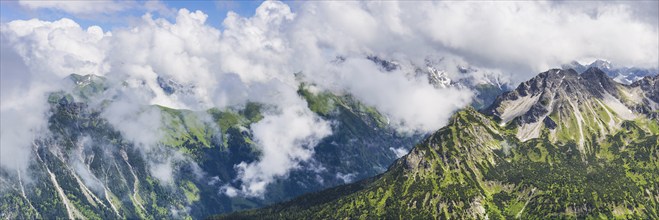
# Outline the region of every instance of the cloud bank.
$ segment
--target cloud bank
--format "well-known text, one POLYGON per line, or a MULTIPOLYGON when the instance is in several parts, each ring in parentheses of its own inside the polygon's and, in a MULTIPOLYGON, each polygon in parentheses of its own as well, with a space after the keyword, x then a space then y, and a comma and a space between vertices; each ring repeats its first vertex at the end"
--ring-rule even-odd
MULTIPOLYGON (((147 13, 137 23, 110 31, 94 26, 84 29, 71 19, 14 21, 2 24, 2 168, 19 169, 29 161, 31 140, 46 123, 45 93, 61 88, 56 82, 71 73, 103 75, 114 85, 108 95, 116 100, 102 115, 136 145, 157 145, 159 135, 141 132, 155 129, 153 114, 143 114, 148 104, 201 111, 214 107, 239 106, 250 100, 271 106, 262 121, 252 126, 252 133, 262 153, 260 160, 237 165, 239 187, 225 186, 228 195, 260 196, 267 185, 311 158, 315 144, 331 133, 328 123, 312 113, 296 92, 299 84, 299 76, 321 89, 341 93, 350 93, 364 103, 375 107, 390 119, 390 123, 402 131, 429 132, 442 127, 452 112, 468 104, 473 94, 466 89, 432 87, 425 77, 408 74, 411 70, 403 68, 387 73, 365 57, 373 56, 421 67, 429 57, 439 57, 449 77, 462 77, 456 65, 495 70, 513 83, 523 81, 538 72, 575 60, 601 58, 626 66, 657 67, 659 45, 657 23, 646 17, 639 18, 635 6, 623 3, 599 4, 585 6, 550 2, 336 2, 315 1, 295 3, 291 6, 281 2, 265 1, 249 18, 230 12, 219 30, 207 24, 207 14, 180 9, 172 21, 147 13), (173 81, 182 87, 175 92, 166 92, 158 83, 159 78, 173 81)), ((104 7, 43 2, 20 2, 28 7, 49 7, 73 13, 91 13, 104 7)), ((170 172, 166 167, 154 166, 153 173, 170 172)), ((121 11, 123 6, 110 6, 111 10, 121 11)), ((154 8, 168 8, 156 3, 150 3, 154 8)))

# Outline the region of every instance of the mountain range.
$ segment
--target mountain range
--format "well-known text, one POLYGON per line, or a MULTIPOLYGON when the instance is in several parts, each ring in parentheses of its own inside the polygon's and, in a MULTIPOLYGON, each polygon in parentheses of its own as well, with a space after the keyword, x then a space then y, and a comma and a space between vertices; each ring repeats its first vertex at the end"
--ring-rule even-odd
POLYGON ((570 62, 572 63, 562 65, 562 69, 573 69, 578 72, 582 72, 591 67, 595 67, 606 73, 610 77, 615 81, 621 83, 626 84, 630 84, 641 79, 646 76, 656 75, 659 71, 655 68, 645 68, 633 67, 617 66, 608 61, 604 60, 597 59, 589 64, 582 64, 576 61, 570 62))
MULTIPOLYGON (((74 84, 74 90, 56 92, 49 95, 48 135, 36 138, 31 146, 34 158, 27 172, 0 170, 0 182, 4 186, 0 195, 0 217, 8 219, 57 218, 134 218, 149 219, 172 218, 202 218, 210 215, 268 206, 267 208, 241 212, 216 218, 287 218, 398 217, 402 216, 435 217, 530 217, 547 215, 587 216, 594 213, 613 216, 656 217, 657 187, 657 145, 659 96, 657 76, 648 76, 628 84, 617 83, 598 68, 588 68, 580 73, 571 68, 549 70, 522 84, 513 90, 496 80, 482 82, 466 77, 453 80, 430 62, 419 66, 409 66, 375 57, 368 58, 387 72, 406 67, 412 75, 427 75, 428 82, 438 88, 465 87, 477 92, 472 106, 455 114, 447 126, 432 134, 399 132, 389 124, 386 116, 349 95, 315 91, 314 85, 301 82, 297 91, 313 112, 332 123, 333 134, 323 139, 314 149, 313 159, 300 164, 308 169, 294 169, 286 177, 269 184, 263 197, 230 196, 218 190, 224 186, 239 186, 237 164, 258 160, 260 153, 249 128, 261 120, 267 105, 252 102, 239 106, 198 112, 155 105, 143 107, 142 112, 158 112, 164 137, 147 151, 113 127, 102 113, 113 100, 104 95, 111 84, 102 76, 72 74, 64 80, 74 84), (169 168, 161 164, 173 164, 171 181, 163 181, 156 171, 169 168), (593 182, 615 177, 616 183, 593 182), (592 182, 600 185, 593 188, 585 188, 592 182)), ((157 84, 168 94, 184 95, 192 92, 195 85, 185 85, 168 78, 157 77, 157 84)), ((459 67, 461 74, 468 75, 481 70, 468 67, 459 67)))
POLYGON ((416 145, 409 154, 397 160, 383 174, 357 182, 302 196, 290 201, 259 209, 212 217, 216 219, 354 219, 374 218, 393 219, 402 218, 411 219, 454 218, 487 219, 604 218, 659 219, 659 76, 647 76, 628 85, 616 82, 598 67, 590 67, 580 73, 573 69, 551 69, 521 84, 515 89, 498 96, 493 104, 480 111, 469 107, 454 114, 447 126, 437 131, 416 145))
MULTIPOLYGON (((309 91, 310 85, 301 84, 297 93, 306 100, 310 109, 324 119, 331 121, 334 133, 317 144, 313 158, 300 166, 309 168, 292 170, 286 177, 268 185, 266 194, 261 197, 229 196, 221 191, 222 186, 228 184, 238 187, 241 183, 235 181, 239 174, 235 168, 237 164, 258 160, 260 153, 251 133, 250 126, 263 118, 261 111, 269 106, 257 103, 223 109, 211 108, 204 112, 168 108, 163 106, 147 106, 140 111, 160 114, 163 136, 157 146, 147 149, 137 145, 110 124, 103 113, 112 99, 102 100, 110 85, 103 76, 72 74, 64 80, 74 85, 74 90, 51 93, 48 99, 50 110, 48 127, 49 135, 36 139, 32 145, 35 160, 31 162, 27 174, 19 171, 0 170, 0 179, 3 186, 0 198, 0 217, 7 219, 58 218, 136 218, 148 219, 169 218, 200 218, 213 214, 257 207, 292 198, 299 195, 373 176, 385 171, 388 165, 410 149, 425 134, 402 134, 386 123, 387 119, 372 107, 366 106, 350 95, 337 95, 326 92, 314 93, 309 91), (156 177, 159 168, 168 169, 167 163, 174 163, 171 183, 156 177)), ((178 84, 171 79, 157 78, 158 85, 171 94, 186 94, 194 86, 178 84)))

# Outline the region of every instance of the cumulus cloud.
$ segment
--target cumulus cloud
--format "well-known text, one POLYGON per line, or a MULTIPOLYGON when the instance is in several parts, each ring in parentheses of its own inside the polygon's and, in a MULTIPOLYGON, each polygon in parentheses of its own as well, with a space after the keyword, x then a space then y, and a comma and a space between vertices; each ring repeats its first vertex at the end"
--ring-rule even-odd
POLYGON ((432 131, 441 128, 454 110, 469 104, 471 97, 471 92, 454 88, 437 89, 427 82, 427 76, 408 78, 401 72, 386 73, 378 70, 377 66, 372 62, 363 58, 354 58, 345 61, 336 68, 328 71, 332 80, 315 81, 326 88, 343 89, 368 105, 374 106, 389 117, 390 123, 404 131, 432 131))
POLYGON ((328 123, 323 121, 308 109, 299 105, 296 107, 282 109, 282 114, 271 115, 267 115, 263 120, 251 126, 257 142, 261 148, 263 156, 256 162, 252 163, 242 163, 237 165, 239 173, 239 178, 242 183, 240 190, 245 196, 262 196, 266 190, 266 186, 274 180, 274 178, 287 175, 290 169, 297 168, 301 161, 306 161, 312 158, 313 152, 313 148, 321 138, 325 137, 331 133, 331 129, 328 123))
MULTIPOLYGON (((54 89, 50 83, 71 73, 104 75, 114 86, 106 96, 115 99, 102 115, 127 138, 146 149, 158 145, 159 115, 149 104, 202 111, 212 107, 240 106, 249 101, 261 102, 269 106, 262 121, 251 126, 252 133, 263 155, 257 161, 237 165, 239 186, 224 186, 228 195, 260 196, 273 180, 284 177, 312 157, 314 144, 332 132, 327 123, 310 111, 297 93, 300 77, 322 90, 351 94, 365 104, 377 107, 399 131, 430 132, 443 126, 452 112, 468 104, 473 94, 469 89, 432 87, 425 76, 410 74, 414 69, 402 68, 387 73, 365 57, 374 56, 416 66, 424 66, 429 58, 442 61, 432 64, 444 69, 449 77, 485 78, 489 72, 497 72, 497 80, 519 82, 545 69, 575 60, 603 58, 621 65, 657 67, 658 53, 657 24, 637 17, 638 7, 624 3, 590 5, 586 6, 547 2, 336 2, 315 1, 298 3, 293 9, 283 2, 265 1, 249 18, 230 12, 222 23, 222 30, 205 24, 208 16, 200 11, 179 10, 173 21, 146 14, 132 26, 107 32, 95 26, 84 29, 68 18, 50 22, 40 20, 14 21, 2 25, 2 135, 3 167, 17 168, 5 160, 5 152, 21 151, 18 146, 26 146, 34 134, 45 122, 44 93, 54 89), (473 66, 486 70, 465 77, 457 66, 473 66), (166 91, 159 83, 158 79, 175 82, 176 91, 166 91), (22 117, 35 119, 17 126, 5 122, 22 117), (10 86, 15 81, 28 86, 10 86)), ((27 7, 38 8, 51 7, 74 14, 99 10, 123 10, 122 6, 102 5, 88 6, 84 3, 40 3, 20 2, 27 7)), ((153 164, 152 175, 170 176, 171 168, 159 165, 172 162, 166 158, 153 164)), ((172 10, 157 2, 149 2, 146 6, 161 16, 172 10)))
POLYGON ((164 19, 153 19, 149 13, 143 17, 143 22, 136 26, 128 29, 117 30, 112 38, 112 45, 108 52, 108 61, 114 69, 108 77, 130 82, 130 88, 140 88, 142 93, 152 93, 146 104, 156 104, 171 107, 193 109, 197 110, 207 108, 212 105, 212 89, 216 83, 218 64, 214 61, 218 55, 218 49, 219 31, 204 24, 207 16, 199 11, 193 12, 182 9, 173 24, 164 19), (171 79, 180 84, 193 86, 188 93, 166 94, 157 82, 157 77, 171 79))
POLYGON ((161 116, 159 109, 138 104, 134 102, 123 100, 115 100, 103 111, 103 115, 114 128, 119 130, 124 138, 132 142, 137 146, 143 148, 149 148, 157 144, 163 135, 161 129, 162 125, 161 116))
POLYGON ((112 34, 109 32, 104 32, 99 26, 91 26, 85 30, 80 27, 75 21, 65 18, 53 22, 43 21, 35 19, 27 20, 18 20, 3 24, 3 29, 2 33, 7 49, 19 54, 22 58, 24 63, 30 68, 30 72, 20 73, 26 75, 30 74, 35 75, 65 77, 74 72, 86 74, 101 74, 107 71, 108 66, 102 64, 105 57, 104 49, 101 48, 103 44, 103 38, 112 34))

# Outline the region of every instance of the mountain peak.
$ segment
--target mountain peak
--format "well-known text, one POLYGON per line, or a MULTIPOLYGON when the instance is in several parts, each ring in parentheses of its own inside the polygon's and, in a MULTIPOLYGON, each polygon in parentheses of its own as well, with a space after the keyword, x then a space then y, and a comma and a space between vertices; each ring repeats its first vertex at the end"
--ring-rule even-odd
POLYGON ((590 67, 579 75, 574 69, 551 69, 536 76, 528 81, 522 83, 514 90, 503 94, 488 108, 484 112, 492 116, 499 121, 501 126, 511 126, 517 128, 517 137, 523 141, 543 136, 542 131, 547 130, 551 131, 548 135, 550 140, 563 142, 574 141, 580 146, 580 150, 585 151, 592 141, 590 136, 598 136, 608 134, 619 129, 621 123, 626 120, 631 120, 640 115, 651 116, 658 106, 653 95, 657 90, 651 80, 645 80, 637 85, 628 86, 615 82, 597 67, 590 67), (643 84, 646 88, 642 90, 636 89, 643 84), (607 120, 597 120, 603 117, 607 120))
POLYGON ((600 69, 596 67, 591 67, 581 74, 582 79, 583 77, 583 82, 591 92, 594 95, 601 98, 605 92, 610 94, 618 98, 618 91, 616 88, 617 83, 607 76, 607 74, 600 69))
POLYGON ((611 62, 604 60, 598 59, 596 60, 590 64, 589 63, 589 67, 596 67, 603 70, 607 70, 612 69, 612 67, 611 62))
POLYGON ((567 64, 563 64, 560 68, 567 69, 574 69, 578 72, 582 72, 587 69, 592 67, 596 67, 600 69, 605 71, 607 70, 614 69, 614 68, 610 62, 606 60, 598 59, 588 64, 583 64, 577 61, 573 61, 567 64))
POLYGON ((82 75, 74 73, 71 73, 67 78, 77 85, 79 86, 83 86, 88 85, 92 83, 102 83, 105 81, 105 77, 99 76, 92 74, 82 75))
POLYGON ((93 74, 81 75, 73 73, 67 77, 72 82, 76 85, 76 89, 74 94, 81 98, 85 99, 89 99, 91 97, 101 93, 108 89, 108 85, 105 77, 99 76, 93 74))
POLYGON ((194 85, 190 85, 182 84, 176 81, 172 78, 171 77, 167 77, 157 76, 156 81, 158 85, 163 91, 166 95, 171 95, 175 93, 182 94, 194 94, 194 90, 192 90, 196 87, 194 85))
POLYGON ((590 67, 585 71, 583 71, 580 75, 585 78, 590 79, 603 79, 610 80, 606 73, 599 68, 597 67, 590 67))

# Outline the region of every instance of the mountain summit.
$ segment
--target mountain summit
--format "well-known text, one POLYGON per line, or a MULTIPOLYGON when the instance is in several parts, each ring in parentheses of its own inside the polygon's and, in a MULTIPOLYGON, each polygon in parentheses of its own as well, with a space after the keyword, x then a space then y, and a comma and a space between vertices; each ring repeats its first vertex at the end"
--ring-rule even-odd
MULTIPOLYGON (((485 112, 493 116, 502 124, 513 123, 517 128, 517 136, 521 141, 539 137, 543 128, 548 128, 551 140, 569 139, 576 140, 580 146, 588 145, 592 135, 600 137, 617 130, 621 122, 625 120, 632 120, 637 117, 631 109, 636 109, 638 113, 648 113, 657 110, 658 99, 651 95, 653 91, 640 89, 640 83, 628 86, 617 83, 611 79, 602 71, 594 66, 580 74, 572 69, 553 69, 542 73, 528 81, 521 84, 513 91, 505 93, 496 100, 485 112)), ((648 84, 656 83, 653 76, 645 80, 648 84)))

